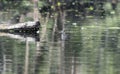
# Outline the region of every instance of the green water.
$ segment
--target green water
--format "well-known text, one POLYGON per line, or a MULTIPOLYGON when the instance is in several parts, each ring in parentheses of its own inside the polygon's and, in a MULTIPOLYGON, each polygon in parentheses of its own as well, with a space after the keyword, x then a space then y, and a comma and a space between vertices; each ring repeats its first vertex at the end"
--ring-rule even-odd
MULTIPOLYGON (((79 18, 72 17, 65 20, 65 30, 66 34, 69 34, 69 38, 65 41, 65 46, 64 51, 61 45, 61 41, 51 42, 50 37, 51 39, 51 31, 49 28, 48 34, 48 38, 47 42, 44 43, 44 47, 39 47, 39 41, 36 41, 34 38, 13 36, 6 34, 3 37, 1 33, 0 36, 0 74, 118 74, 120 73, 119 68, 120 70, 120 58, 119 60, 120 54, 120 39, 119 17, 111 17, 107 16, 109 17, 103 19, 99 18, 91 18, 80 21, 79 18), (40 49, 42 50, 37 50, 40 49)), ((52 23, 48 23, 50 24, 54 24, 54 22, 52 23)))

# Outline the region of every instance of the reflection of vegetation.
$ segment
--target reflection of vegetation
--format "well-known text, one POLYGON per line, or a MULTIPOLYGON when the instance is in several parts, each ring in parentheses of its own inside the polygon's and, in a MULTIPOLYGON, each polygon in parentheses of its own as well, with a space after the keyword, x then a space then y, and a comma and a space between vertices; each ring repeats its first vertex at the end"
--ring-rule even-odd
MULTIPOLYGON (((67 33, 65 34, 69 34, 69 40, 68 38, 65 42, 65 52, 62 53, 65 55, 62 61, 63 61, 66 73, 67 74, 69 74, 73 72, 75 73, 90 74, 115 74, 119 73, 120 66, 118 65, 120 60, 119 58, 120 56, 119 54, 120 50, 119 51, 120 45, 119 47, 120 42, 119 38, 120 34, 119 33, 118 20, 119 17, 115 17, 113 16, 104 18, 104 20, 102 19, 88 19, 84 20, 84 24, 83 22, 81 26, 81 19, 80 22, 73 14, 73 17, 66 17, 70 20, 69 21, 67 20, 65 32, 67 33)), ((60 58, 61 53, 60 49, 60 44, 56 42, 57 43, 53 43, 53 49, 49 50, 48 49, 46 45, 48 44, 45 41, 45 46, 40 48, 42 48, 45 50, 40 50, 40 54, 39 56, 35 56, 35 45, 33 44, 31 45, 30 43, 30 57, 29 55, 30 61, 29 59, 30 65, 29 74, 47 74, 50 72, 56 74, 54 73, 59 73, 56 71, 60 70, 61 60, 61 56, 60 58), (34 68, 35 72, 31 69, 34 68), (33 63, 34 59, 36 61, 33 63), (53 52, 48 52, 48 51, 52 51, 53 52), (52 55, 49 57, 47 56, 52 55)), ((16 73, 17 74, 18 72, 22 74, 24 70, 25 49, 25 44, 26 43, 15 40, 1 37, 0 50, 2 51, 0 57, 1 58, 3 57, 2 54, 10 54, 12 58, 11 58, 13 61, 13 68, 16 73)), ((50 19, 47 26, 47 30, 50 32, 47 32, 50 41, 51 37, 51 31, 53 27, 54 22, 52 18, 51 21, 50 19)), ((57 25, 61 25, 62 24, 61 19, 60 17, 55 18, 55 19, 59 18, 57 25)))
POLYGON ((16 8, 20 6, 23 0, 22 1, 16 0, 16 1, 13 0, 1 0, 1 2, 0 2, 0 7, 1 9, 0 10, 8 10, 8 9, 13 9, 16 8), (17 1, 17 2, 16 2, 17 1))
POLYGON ((1 10, 0 8, 0 10, 7 11, 12 10, 16 10, 22 12, 22 13, 29 12, 29 11, 31 7, 30 8, 31 4, 30 1, 20 0, 22 1, 18 0, 14 1, 15 0, 7 0, 9 1, 5 0, 2 0, 0 3, 1 10))
MULTIPOLYGON (((7 65, 6 65, 6 69, 12 70, 13 71, 8 71, 9 74, 11 72, 13 74, 13 73, 17 74, 18 73, 23 74, 24 70, 25 58, 25 42, 22 42, 15 40, 4 37, 1 37, 0 42, 1 42, 0 46, 2 47, 1 50, 2 54, 1 52, 1 59, 3 59, 3 56, 6 55, 6 57, 7 55, 6 60, 11 60, 10 65, 11 63, 11 67, 7 67, 7 65)), ((30 43, 30 57, 29 55, 30 60, 29 58, 30 65, 28 66, 32 67, 29 69, 30 73, 33 73, 33 70, 31 69, 35 69, 34 68, 33 64, 32 64, 34 60, 33 61, 34 56, 33 56, 35 52, 34 48, 35 50, 35 47, 33 43, 32 42, 32 46, 30 43)), ((7 64, 8 63, 4 63, 6 62, 2 60, 4 64, 7 64)), ((7 72, 5 73, 7 74, 7 72)))
MULTIPOLYGON (((1 50, 2 54, 0 55, 2 55, 1 59, 3 59, 2 62, 4 63, 2 64, 7 66, 4 66, 0 66, 4 69, 13 70, 12 67, 14 66, 11 66, 15 64, 10 63, 8 66, 5 64, 7 64, 7 61, 4 60, 10 60, 8 61, 11 62, 12 62, 14 58, 13 59, 14 55, 13 56, 14 52, 12 51, 14 51, 12 47, 15 45, 12 43, 10 43, 14 40, 13 39, 9 40, 10 39, 3 37, 5 38, 0 37, 1 38, 0 43, 1 41, 1 45, 2 49, 1 47, 2 51, 1 50), (5 68, 6 67, 8 68, 5 68)), ((8 73, 13 73, 9 71, 8 73)))
POLYGON ((37 55, 36 63, 36 67, 35 65, 36 71, 35 69, 35 74, 49 74, 49 63, 48 52, 45 51, 45 53, 43 50, 42 55, 38 56, 37 55))
POLYGON ((14 63, 15 67, 13 68, 17 69, 17 72, 23 73, 24 69, 24 65, 25 55, 25 43, 21 42, 17 43, 15 41, 14 52, 15 57, 14 55, 15 59, 14 58, 15 62, 14 61, 15 65, 14 63), (17 45, 16 46, 16 44, 17 44, 17 45), (18 49, 18 47, 19 47, 19 48, 18 49))
MULTIPOLYGON (((79 22, 71 24, 72 22, 69 17, 70 23, 69 21, 69 26, 66 26, 70 29, 67 29, 67 33, 70 33, 70 40, 68 41, 66 41, 66 48, 65 52, 66 58, 66 67, 70 67, 73 65, 67 64, 71 61, 73 61, 72 57, 77 58, 78 59, 74 59, 74 63, 74 65, 76 68, 77 70, 81 70, 77 72, 80 73, 78 72, 85 74, 104 74, 115 74, 119 72, 119 71, 115 69, 120 67, 117 65, 116 64, 119 59, 117 59, 119 55, 118 53, 119 41, 119 33, 118 28, 119 30, 118 23, 119 21, 116 19, 119 17, 112 17, 114 18, 108 17, 105 18, 107 19, 95 19, 96 21, 93 22, 94 19, 89 19, 88 18, 86 22, 82 23, 82 26, 78 26, 81 24, 79 22), (79 53, 79 55, 77 55, 77 57, 74 56, 74 51, 78 51, 75 54, 79 53), (76 67, 75 65, 77 64, 77 66, 76 67), (76 63, 75 61, 77 61, 77 63, 76 63), (97 21, 98 20, 100 21, 97 21), (108 22, 109 21, 111 22, 108 22)), ((72 70, 70 69, 66 69, 70 71, 72 70)))

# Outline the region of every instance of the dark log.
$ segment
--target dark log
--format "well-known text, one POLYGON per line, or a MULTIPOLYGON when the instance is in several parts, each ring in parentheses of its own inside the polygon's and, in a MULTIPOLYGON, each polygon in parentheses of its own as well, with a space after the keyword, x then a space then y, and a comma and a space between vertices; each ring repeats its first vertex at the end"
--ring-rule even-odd
POLYGON ((23 33, 37 33, 35 32, 39 31, 39 29, 41 25, 39 21, 35 22, 30 22, 20 23, 12 25, 8 25, 4 26, 5 25, 0 25, 0 31, 5 32, 16 32, 20 33, 18 32, 23 33))

